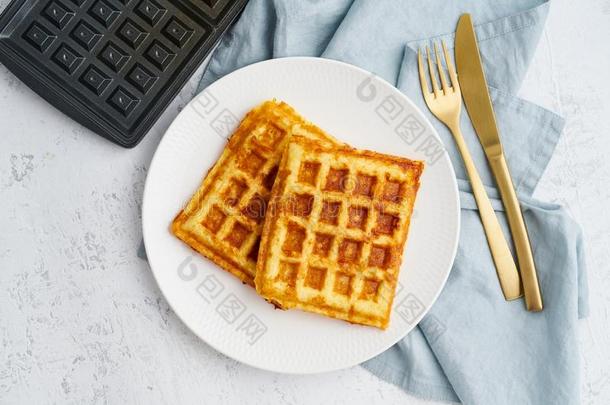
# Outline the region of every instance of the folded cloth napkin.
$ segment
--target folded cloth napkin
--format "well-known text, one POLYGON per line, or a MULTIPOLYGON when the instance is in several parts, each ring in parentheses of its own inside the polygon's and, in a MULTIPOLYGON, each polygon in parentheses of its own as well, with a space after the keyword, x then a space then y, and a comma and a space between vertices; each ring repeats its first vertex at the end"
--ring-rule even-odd
MULTIPOLYGON (((394 84, 417 104, 435 126, 443 140, 458 177, 462 210, 460 244, 453 269, 442 294, 416 329, 388 351, 363 364, 366 369, 413 394, 429 399, 459 401, 469 404, 573 404, 579 402, 577 323, 587 312, 587 292, 581 232, 562 207, 533 200, 531 196, 552 154, 563 127, 563 120, 554 113, 515 97, 538 42, 550 5, 544 0, 332 0, 251 0, 240 19, 219 44, 201 81, 201 88, 236 69, 258 61, 285 56, 320 56, 348 62, 373 72, 394 84), (472 13, 508 161, 530 234, 546 309, 541 313, 526 312, 522 301, 504 301, 462 161, 451 136, 444 126, 430 115, 421 96, 416 69, 416 49, 443 38, 452 47, 457 19, 464 12, 472 13)), ((500 201, 482 149, 465 112, 462 116, 463 132, 506 234, 510 236, 500 201)))

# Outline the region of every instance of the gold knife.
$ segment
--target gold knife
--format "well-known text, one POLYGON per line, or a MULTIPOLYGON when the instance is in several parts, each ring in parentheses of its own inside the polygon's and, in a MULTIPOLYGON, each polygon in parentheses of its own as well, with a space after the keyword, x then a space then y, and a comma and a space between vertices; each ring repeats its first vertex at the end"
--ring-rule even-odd
POLYGON ((526 227, 505 158, 483 68, 472 21, 470 14, 465 14, 460 17, 457 28, 455 43, 455 52, 458 78, 467 110, 475 130, 482 145, 498 186, 505 209, 517 256, 524 291, 526 307, 529 311, 540 311, 544 308, 531 247, 526 227))

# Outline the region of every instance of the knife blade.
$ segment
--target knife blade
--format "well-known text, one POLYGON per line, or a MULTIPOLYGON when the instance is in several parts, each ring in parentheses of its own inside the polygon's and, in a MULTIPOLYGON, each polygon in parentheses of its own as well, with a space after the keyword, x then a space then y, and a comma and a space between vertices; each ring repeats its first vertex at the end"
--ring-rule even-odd
POLYGON ((471 117, 472 123, 488 158, 497 156, 503 152, 494 111, 488 89, 487 83, 471 18, 470 14, 463 14, 459 20, 456 35, 456 62, 462 94, 469 114, 476 118, 471 117))
POLYGON ((500 136, 492 103, 488 88, 472 20, 470 14, 465 14, 460 17, 456 31, 455 52, 458 79, 466 107, 476 133, 483 148, 498 186, 506 212, 510 230, 513 238, 524 290, 526 308, 531 311, 540 311, 544 308, 531 247, 526 227, 503 151, 500 136))

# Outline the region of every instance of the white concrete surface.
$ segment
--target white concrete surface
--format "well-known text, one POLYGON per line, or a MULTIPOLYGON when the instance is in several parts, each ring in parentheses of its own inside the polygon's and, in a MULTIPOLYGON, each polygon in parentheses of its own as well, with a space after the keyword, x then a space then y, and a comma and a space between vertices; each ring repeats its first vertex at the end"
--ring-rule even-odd
MULTIPOLYGON (((194 85, 188 86, 138 148, 125 151, 92 134, 49 106, 0 65, 0 404, 39 403, 111 404, 122 403, 260 403, 264 404, 329 403, 424 403, 377 379, 359 367, 320 376, 283 376, 256 370, 221 356, 190 333, 166 305, 146 264, 135 256, 141 239, 140 216, 143 187, 150 159, 165 129, 188 99, 194 85)), ((610 208, 610 48, 610 0, 571 1, 555 0, 542 41, 522 91, 523 96, 559 112, 568 119, 564 136, 535 196, 566 205, 584 227, 589 268, 591 317, 580 325, 582 367, 582 404, 610 404, 610 208)), ((0 0, 1 9, 9 0, 0 0)))

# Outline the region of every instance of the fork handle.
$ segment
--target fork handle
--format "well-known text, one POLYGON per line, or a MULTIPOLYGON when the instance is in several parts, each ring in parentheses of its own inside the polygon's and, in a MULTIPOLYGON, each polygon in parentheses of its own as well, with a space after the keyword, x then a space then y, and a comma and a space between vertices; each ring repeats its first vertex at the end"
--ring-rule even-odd
POLYGON ((530 311, 538 312, 543 310, 543 303, 530 242, 527 230, 506 161, 504 155, 500 155, 489 159, 490 166, 495 176, 505 209, 510 229, 513 239, 524 290, 526 308, 530 311))
POLYGON ((502 291, 506 300, 515 300, 523 295, 519 274, 515 263, 504 235, 485 189, 458 124, 450 127, 463 160, 472 188, 491 253, 496 269, 502 291))

